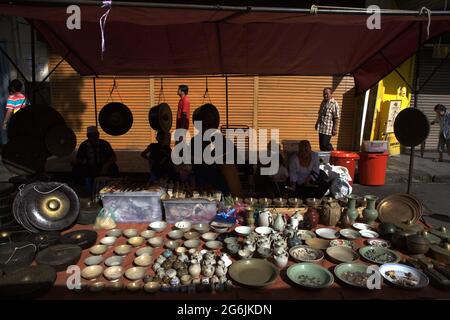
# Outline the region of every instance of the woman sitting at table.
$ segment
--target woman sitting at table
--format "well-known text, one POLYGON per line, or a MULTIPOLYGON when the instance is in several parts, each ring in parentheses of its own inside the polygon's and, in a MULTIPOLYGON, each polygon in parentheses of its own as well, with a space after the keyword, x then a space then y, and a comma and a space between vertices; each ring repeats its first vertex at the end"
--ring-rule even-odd
POLYGON ((322 174, 319 168, 319 159, 317 153, 311 151, 311 143, 307 140, 302 140, 299 144, 299 150, 298 154, 291 156, 289 163, 289 174, 291 186, 295 191, 296 196, 303 199, 310 198, 322 198, 328 189, 329 187, 328 183, 321 178, 319 178, 322 174))

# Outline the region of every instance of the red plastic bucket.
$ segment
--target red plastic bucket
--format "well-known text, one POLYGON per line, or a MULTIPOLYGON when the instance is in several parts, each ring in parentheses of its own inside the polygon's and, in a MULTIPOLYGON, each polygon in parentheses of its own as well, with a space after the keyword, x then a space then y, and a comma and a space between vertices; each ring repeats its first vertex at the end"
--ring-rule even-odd
POLYGON ((330 163, 333 165, 346 167, 347 168, 352 179, 353 180, 349 182, 351 186, 352 185, 353 185, 354 176, 355 174, 356 162, 359 158, 359 155, 357 153, 345 151, 332 151, 330 157, 330 163))
POLYGON ((383 153, 374 153, 360 152, 360 159, 358 167, 360 184, 364 185, 375 186, 381 186, 385 184, 385 179, 387 166, 388 154, 387 152, 383 153))

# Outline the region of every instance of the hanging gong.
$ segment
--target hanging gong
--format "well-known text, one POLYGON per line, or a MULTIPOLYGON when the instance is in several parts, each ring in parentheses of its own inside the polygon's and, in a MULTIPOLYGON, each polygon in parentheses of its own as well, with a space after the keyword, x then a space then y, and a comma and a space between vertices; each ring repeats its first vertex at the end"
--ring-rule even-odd
POLYGON ((61 271, 65 270, 68 266, 77 264, 81 256, 82 250, 79 246, 68 244, 59 244, 57 245, 51 246, 39 252, 36 256, 36 263, 39 265, 47 265, 53 267, 57 271, 61 271))
POLYGON ((47 157, 47 151, 44 142, 33 136, 22 136, 9 140, 2 150, 2 161, 6 168, 10 171, 17 174, 33 174, 44 170, 47 157))
POLYGON ((161 103, 151 108, 149 111, 148 117, 150 125, 154 130, 159 131, 169 132, 172 126, 172 112, 169 105, 166 103, 161 103))
POLYGON ((24 197, 25 208, 26 215, 30 223, 37 229, 47 231, 55 231, 62 230, 72 225, 77 219, 79 211, 79 201, 77 196, 73 189, 64 184, 56 182, 50 182, 48 183, 39 183, 32 188, 24 197))
POLYGON ((204 131, 208 129, 216 129, 219 127, 220 123, 220 115, 217 108, 212 104, 207 103, 201 106, 196 109, 193 114, 193 121, 201 121, 202 123, 202 130, 204 131))
POLYGON ((106 133, 110 135, 117 136, 122 135, 128 132, 132 126, 133 122, 133 116, 131 111, 125 104, 116 102, 111 102, 104 106, 101 110, 99 114, 99 122, 101 127, 106 133))
POLYGON ((76 136, 72 129, 65 126, 57 126, 48 130, 45 139, 45 144, 49 153, 55 156, 60 157, 70 156, 76 147, 77 143, 76 136))
POLYGON ((25 241, 26 242, 12 242, 4 243, 0 245, 0 268, 2 268, 5 273, 11 272, 25 267, 30 266, 34 259, 37 248, 33 243, 25 241))
POLYGON ((0 297, 12 297, 29 298, 50 289, 55 283, 57 276, 55 269, 49 266, 31 266, 6 275, 0 278, 0 297))
POLYGON ((394 124, 394 133, 397 139, 401 144, 405 146, 412 147, 416 146, 422 143, 428 137, 430 130, 430 125, 427 117, 421 110, 414 108, 406 108, 399 113, 396 117, 394 124))
POLYGON ((93 244, 94 245, 97 239, 97 232, 96 232, 92 230, 78 230, 64 234, 61 238, 61 243, 66 244, 71 244, 76 245, 84 249, 90 248, 93 244))
POLYGON ((58 126, 65 126, 66 124, 64 119, 60 113, 55 109, 49 106, 43 105, 30 105, 15 113, 8 124, 7 130, 8 140, 11 140, 23 136, 31 136, 43 140, 48 130, 53 127, 58 126))

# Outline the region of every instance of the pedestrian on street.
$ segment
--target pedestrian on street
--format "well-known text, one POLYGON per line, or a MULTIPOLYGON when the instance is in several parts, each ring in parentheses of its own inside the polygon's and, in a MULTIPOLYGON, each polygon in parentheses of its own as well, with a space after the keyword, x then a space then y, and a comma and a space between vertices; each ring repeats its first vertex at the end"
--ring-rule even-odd
POLYGON ((23 108, 27 105, 27 100, 25 96, 22 92, 23 85, 21 81, 17 79, 13 79, 10 83, 8 88, 9 94, 7 101, 6 108, 6 113, 3 121, 2 130, 2 139, 3 144, 6 144, 7 137, 6 133, 9 122, 13 114, 14 114, 18 111, 23 108))
POLYGON ((339 125, 339 121, 340 115, 339 106, 336 100, 332 97, 333 91, 331 88, 324 88, 323 93, 323 100, 320 107, 317 120, 315 125, 315 129, 319 132, 319 142, 321 151, 333 151, 334 149, 331 143, 331 138, 337 134, 337 130, 339 125))
POLYGON ((430 123, 433 125, 438 122, 440 126, 439 140, 438 145, 438 151, 439 155, 438 162, 443 162, 443 154, 446 148, 450 157, 450 113, 443 104, 437 104, 434 109, 436 116, 435 120, 430 123))

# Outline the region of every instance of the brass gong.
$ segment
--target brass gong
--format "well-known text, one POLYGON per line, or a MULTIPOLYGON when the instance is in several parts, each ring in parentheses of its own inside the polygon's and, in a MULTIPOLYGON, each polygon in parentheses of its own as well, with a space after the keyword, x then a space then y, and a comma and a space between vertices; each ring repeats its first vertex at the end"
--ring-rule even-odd
POLYGON ((69 210, 70 206, 70 201, 64 193, 57 191, 49 195, 44 195, 38 198, 38 207, 40 211, 42 216, 46 217, 52 220, 56 220, 60 219, 66 215, 69 210))

